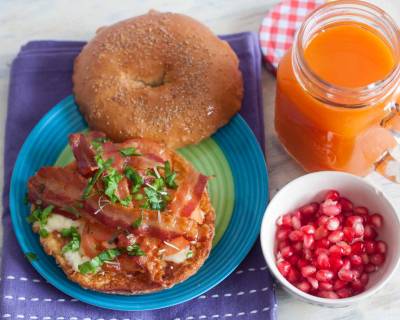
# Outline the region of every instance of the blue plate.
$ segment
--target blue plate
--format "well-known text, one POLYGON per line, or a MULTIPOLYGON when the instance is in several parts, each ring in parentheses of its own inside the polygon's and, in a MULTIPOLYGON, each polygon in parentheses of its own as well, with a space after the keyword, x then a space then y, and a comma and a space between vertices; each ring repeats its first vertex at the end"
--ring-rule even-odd
POLYGON ((170 289, 156 293, 132 296, 104 294, 84 289, 69 280, 51 257, 46 255, 40 245, 37 235, 32 232, 31 226, 25 221, 30 209, 22 202, 27 189, 27 181, 40 167, 54 164, 67 144, 68 134, 84 130, 87 126, 71 96, 69 96, 49 111, 34 128, 25 142, 18 156, 11 180, 10 197, 11 216, 14 230, 23 252, 35 252, 39 258, 31 263, 35 268, 47 281, 66 294, 81 301, 104 308, 128 311, 158 309, 181 303, 194 298, 214 287, 229 275, 240 263, 248 253, 258 236, 261 222, 268 200, 268 185, 267 172, 263 154, 254 135, 241 116, 235 116, 230 123, 213 135, 211 139, 215 142, 229 165, 233 180, 234 198, 232 211, 224 232, 205 263, 194 276, 170 289))

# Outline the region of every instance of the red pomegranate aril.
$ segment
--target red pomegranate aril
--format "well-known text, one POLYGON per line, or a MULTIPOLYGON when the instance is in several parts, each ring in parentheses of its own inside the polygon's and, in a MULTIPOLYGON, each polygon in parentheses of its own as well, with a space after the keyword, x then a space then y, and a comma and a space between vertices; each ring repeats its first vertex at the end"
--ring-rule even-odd
POLYGON ((292 216, 292 225, 295 230, 297 230, 301 228, 301 225, 300 212, 296 215, 296 214, 292 216))
POLYGON ((387 250, 387 244, 383 241, 380 240, 376 242, 375 247, 375 253, 377 253, 386 254, 387 250))
POLYGON ((303 255, 306 260, 311 260, 313 258, 313 254, 311 250, 312 249, 309 249, 305 248, 304 251, 303 255))
POLYGON ((318 240, 326 237, 327 235, 328 237, 329 231, 323 226, 321 226, 317 228, 315 232, 315 239, 318 240))
POLYGON ((300 275, 298 271, 293 268, 290 268, 290 269, 286 277, 286 278, 290 283, 294 283, 298 282, 299 278, 300 280, 300 275))
POLYGON ((313 246, 314 242, 314 237, 313 235, 309 235, 307 234, 303 236, 303 247, 307 249, 307 248, 309 249, 313 246))
POLYGON ((376 213, 369 217, 369 223, 375 227, 378 228, 382 227, 383 223, 383 218, 380 214, 376 213))
POLYGON ((309 282, 305 281, 302 281, 298 283, 297 282, 296 287, 299 289, 304 292, 309 292, 311 288, 311 286, 309 282))
POLYGON ((283 248, 280 251, 281 254, 284 259, 286 259, 290 257, 294 254, 294 251, 292 247, 288 246, 283 248))
POLYGON ((299 257, 296 255, 292 255, 292 256, 288 258, 289 263, 294 266, 299 263, 299 257))
POLYGON ((351 247, 348 243, 344 241, 339 241, 341 242, 337 242, 336 245, 340 247, 341 249, 342 247, 342 251, 343 255, 347 256, 351 254, 351 247))
POLYGON ((365 241, 365 249, 366 253, 371 254, 373 254, 375 252, 376 242, 372 241, 365 241))
POLYGON ((330 261, 328 255, 324 253, 322 253, 317 256, 317 265, 319 269, 326 269, 330 268, 330 261))
POLYGON ((353 224, 352 228, 354 232, 355 237, 359 237, 363 236, 364 232, 364 227, 362 223, 361 222, 357 222, 353 224))
POLYGON ((334 299, 338 299, 338 295, 334 292, 332 291, 324 290, 322 291, 318 291, 318 296, 323 298, 334 299))
POLYGON ((344 251, 343 248, 335 244, 336 245, 332 245, 329 249, 329 251, 331 254, 342 255, 343 255, 344 251))
POLYGON ((362 292, 364 290, 365 286, 358 278, 357 280, 353 280, 351 283, 351 287, 353 291, 353 293, 357 294, 362 292))
POLYGON ((363 264, 363 262, 361 256, 354 254, 350 256, 350 261, 352 266, 358 266, 363 264))
POLYGON ((377 233, 373 226, 369 225, 366 225, 364 228, 364 239, 367 240, 373 240, 377 237, 377 233))
POLYGON ((280 217, 277 221, 277 224, 280 226, 292 227, 292 219, 290 214, 284 214, 284 215, 280 217))
POLYGON ((375 265, 371 263, 370 263, 366 265, 365 268, 365 272, 368 273, 372 273, 376 271, 378 267, 375 265))
POLYGON ((352 271, 344 267, 340 269, 338 273, 338 277, 340 280, 349 282, 350 281, 353 279, 353 273, 352 271))
POLYGON ((338 191, 334 190, 329 190, 325 195, 324 199, 326 200, 330 199, 328 200, 337 201, 340 197, 340 195, 338 191))
POLYGON ((331 283, 327 282, 319 282, 319 289, 322 290, 328 290, 328 291, 333 289, 333 285, 331 283))
POLYGON ((353 203, 348 199, 344 197, 341 197, 339 201, 340 204, 343 212, 353 211, 353 203))
POLYGON ((321 269, 323 270, 318 270, 316 273, 316 278, 318 281, 329 282, 331 281, 334 276, 333 272, 329 270, 327 270, 321 269))
POLYGON ((362 285, 363 283, 363 286, 366 286, 368 284, 369 280, 369 275, 367 273, 363 273, 360 277, 360 281, 362 285))
POLYGON ((347 269, 349 270, 351 267, 351 263, 349 258, 344 258, 343 260, 343 264, 342 268, 347 269))
POLYGON ((277 264, 277 267, 280 273, 285 277, 287 276, 289 271, 291 267, 290 263, 286 261, 283 260, 277 264))
POLYGON ((325 228, 328 221, 329 221, 330 217, 323 215, 322 214, 319 218, 318 216, 317 223, 320 226, 324 226, 325 228))
POLYGON ((307 280, 310 284, 312 288, 313 289, 315 290, 319 288, 319 284, 318 280, 317 280, 313 277, 307 277, 307 280))
POLYGON ((290 245, 289 241, 285 240, 284 240, 278 243, 278 249, 280 250, 285 247, 287 246, 291 246, 290 245))
POLYGON ((305 266, 301 268, 301 272, 302 276, 306 278, 307 277, 311 276, 312 275, 316 272, 316 268, 314 266, 308 265, 306 266, 305 266))
POLYGON ((364 221, 362 217, 354 215, 347 217, 345 225, 351 227, 356 223, 363 223, 364 221))
POLYGON ((329 239, 323 238, 319 240, 316 240, 315 243, 315 247, 318 248, 328 249, 330 245, 330 241, 328 240, 329 239))
POLYGON ((328 199, 329 200, 325 200, 321 205, 320 209, 323 214, 329 216, 335 216, 341 213, 341 208, 340 204, 336 201, 333 201, 328 199))
POLYGON ((336 272, 343 267, 343 260, 342 260, 340 255, 336 254, 332 254, 334 255, 331 255, 329 260, 331 269, 336 272))
POLYGON ((350 243, 354 240, 355 236, 355 233, 352 227, 345 227, 343 228, 344 240, 345 240, 350 243))
POLYGON ((365 253, 361 255, 362 261, 364 265, 370 264, 368 263, 370 262, 369 255, 367 253, 365 253))
POLYGON ((303 233, 299 230, 294 230, 289 233, 289 238, 290 240, 295 242, 300 241, 303 239, 303 233))
POLYGON ((364 268, 365 268, 363 264, 356 266, 352 266, 352 270, 356 272, 361 275, 364 274, 364 268))
POLYGON ((289 233, 291 232, 291 228, 283 226, 280 226, 277 231, 276 234, 276 238, 278 241, 282 241, 288 239, 289 233))
POLYGON ((365 252, 365 244, 363 242, 359 241, 360 242, 356 242, 351 245, 351 247, 352 253, 360 255, 361 254, 365 252))
POLYGON ((334 231, 338 229, 340 224, 340 222, 338 218, 336 217, 330 217, 326 224, 326 228, 330 231, 334 231))
POLYGON ((329 241, 334 243, 338 242, 342 240, 344 235, 342 231, 336 230, 337 231, 333 231, 329 234, 328 239, 329 241))
POLYGON ((310 217, 316 214, 319 208, 319 204, 315 202, 303 206, 299 208, 299 210, 303 216, 310 217))
POLYGON ((301 242, 297 242, 292 245, 294 251, 297 253, 301 252, 303 248, 303 243, 301 242))
POLYGON ((356 215, 359 215, 364 216, 369 214, 369 210, 366 207, 360 206, 356 207, 353 210, 356 215))
POLYGON ((315 234, 315 227, 312 225, 305 225, 300 228, 300 231, 304 234, 308 235, 312 235, 315 234))
POLYGON ((348 284, 346 283, 348 282, 338 279, 334 281, 333 288, 335 291, 339 290, 343 288, 348 284))
POLYGON ((343 288, 337 291, 336 294, 341 298, 346 298, 351 296, 352 294, 352 290, 350 288, 346 287, 344 288, 343 288))
POLYGON ((309 265, 310 262, 304 259, 298 259, 298 260, 297 264, 299 268, 302 268, 308 265, 309 265))
POLYGON ((378 254, 374 254, 370 256, 370 261, 373 265, 380 266, 384 263, 385 259, 385 256, 383 254, 377 253, 378 254))

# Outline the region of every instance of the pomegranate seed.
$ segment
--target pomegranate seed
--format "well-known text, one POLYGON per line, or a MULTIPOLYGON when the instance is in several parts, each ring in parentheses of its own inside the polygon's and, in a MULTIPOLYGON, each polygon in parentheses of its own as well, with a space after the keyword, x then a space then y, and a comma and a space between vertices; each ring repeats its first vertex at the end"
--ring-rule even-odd
POLYGON ((341 208, 340 204, 336 201, 334 201, 327 199, 329 200, 326 200, 322 203, 320 208, 322 213, 325 215, 330 216, 335 216, 341 213, 341 208))
POLYGON ((329 221, 330 217, 323 215, 321 216, 317 219, 317 221, 319 226, 325 226, 328 221, 329 221))
POLYGON ((309 248, 307 249, 311 248, 314 243, 314 236, 310 235, 304 235, 303 240, 303 244, 304 248, 309 248))
POLYGON ((300 258, 296 255, 294 255, 290 257, 289 256, 288 260, 291 265, 296 265, 298 263, 299 259, 300 258))
POLYGON ((352 227, 355 223, 362 223, 364 222, 362 217, 354 215, 350 216, 346 219, 346 226, 352 227))
POLYGON ((280 252, 283 258, 285 259, 291 257, 294 253, 293 248, 289 246, 282 248, 280 252))
POLYGON ((348 282, 352 280, 353 280, 353 273, 352 271, 347 269, 343 267, 343 268, 340 269, 338 273, 338 278, 341 280, 348 282))
POLYGON ((387 250, 387 244, 383 241, 380 240, 376 242, 375 247, 375 253, 377 253, 386 254, 387 250))
POLYGON ((328 239, 329 241, 334 243, 338 242, 342 240, 344 235, 342 231, 336 230, 334 231, 333 231, 329 234, 328 239))
POLYGON ((324 238, 323 238, 319 240, 316 240, 315 243, 315 247, 318 248, 322 248, 326 249, 329 248, 330 244, 330 241, 328 239, 324 238))
POLYGON ((333 285, 331 283, 325 282, 319 282, 319 288, 322 290, 331 290, 333 289, 333 285))
POLYGON ((374 241, 365 241, 365 248, 367 253, 370 254, 374 253, 375 252, 375 248, 376 244, 374 241))
POLYGON ((292 226, 292 221, 291 216, 290 214, 286 214, 278 218, 277 223, 280 226, 285 226, 291 228, 292 226))
POLYGON ((360 281, 365 287, 368 283, 369 279, 369 275, 367 273, 363 273, 360 277, 360 281))
POLYGON ((377 253, 378 254, 374 254, 370 256, 370 261, 373 265, 380 266, 384 263, 385 259, 385 256, 383 254, 377 253))
POLYGON ((282 241, 287 239, 289 234, 291 230, 292 229, 284 226, 280 226, 282 227, 279 227, 276 233, 276 238, 278 241, 282 241))
POLYGON ((364 239, 367 240, 373 240, 377 237, 377 233, 375 229, 370 225, 366 225, 364 228, 364 239))
POLYGON ((304 292, 309 292, 311 287, 309 282, 305 281, 302 281, 298 283, 297 282, 296 287, 299 289, 304 292))
POLYGON ((304 255, 303 253, 305 259, 307 260, 311 260, 313 258, 313 254, 311 250, 310 249, 306 249, 306 248, 302 251, 304 251, 304 255))
POLYGON ((328 200, 337 201, 340 197, 340 195, 338 191, 334 190, 329 190, 325 195, 324 199, 326 200, 330 199, 328 200))
POLYGON ((303 244, 301 242, 297 242, 292 245, 294 251, 298 253, 302 251, 303 248, 303 244))
POLYGON ((292 218, 292 225, 295 230, 297 230, 301 228, 301 221, 299 216, 297 215, 293 215, 292 218))
POLYGON ((337 295, 341 298, 346 298, 351 296, 352 294, 352 290, 349 288, 346 287, 341 289, 337 291, 336 290, 337 295))
POLYGON ((339 279, 335 280, 335 281, 333 285, 333 289, 336 291, 339 290, 343 288, 347 285, 347 282, 339 279))
POLYGON ((370 264, 369 263, 370 260, 368 254, 365 253, 361 255, 362 261, 364 265, 370 264))
POLYGON ((336 272, 343 267, 343 260, 342 260, 340 255, 336 254, 332 254, 334 255, 331 255, 329 260, 330 264, 332 270, 336 272))
POLYGON ((315 227, 312 225, 305 225, 300 228, 300 231, 304 233, 303 234, 311 235, 315 234, 315 227))
POLYGON ((306 266, 301 268, 301 273, 303 276, 304 277, 308 277, 315 273, 316 272, 316 268, 314 266, 308 265, 306 266))
POLYGON ((344 227, 343 230, 344 236, 344 240, 345 240, 350 243, 354 240, 355 236, 355 233, 352 227, 344 227))
POLYGON ((360 207, 355 207, 353 210, 356 215, 364 216, 369 215, 369 211, 366 207, 358 206, 360 207))
POLYGON ((290 268, 290 269, 287 275, 286 279, 291 283, 295 283, 299 280, 300 276, 300 275, 297 270, 293 269, 295 268, 290 268))
POLYGON ((353 209, 353 204, 349 199, 342 197, 341 197, 339 201, 340 204, 343 212, 345 212, 352 211, 353 209))
POLYGON ((324 226, 321 226, 317 228, 315 232, 315 239, 318 240, 326 237, 327 236, 329 232, 324 226))
POLYGON ((329 219, 326 224, 326 228, 331 231, 333 231, 337 230, 340 224, 340 222, 338 218, 336 217, 333 217, 329 218, 329 219))
POLYGON ((343 260, 343 264, 342 268, 347 269, 349 270, 351 267, 351 263, 349 258, 344 258, 343 260))
POLYGON ((319 208, 319 204, 315 202, 313 203, 312 203, 302 206, 299 210, 304 216, 309 217, 313 216, 317 212, 319 208))
POLYGON ((362 275, 364 272, 364 265, 363 264, 356 266, 352 266, 352 270, 357 272, 358 274, 362 275))
POLYGON ((379 228, 383 225, 383 217, 379 214, 375 213, 369 217, 369 223, 374 226, 374 227, 379 228))
POLYGON ((370 263, 366 265, 365 268, 365 272, 367 273, 371 273, 376 271, 378 267, 375 265, 370 263))
POLYGON ((303 233, 299 230, 293 230, 295 231, 291 231, 289 235, 289 239, 292 241, 296 242, 297 241, 301 241, 303 238, 303 233))
POLYGON ((326 269, 330 268, 330 261, 328 255, 324 253, 322 253, 317 256, 317 265, 319 269, 326 269))
POLYGON ((299 259, 297 264, 299 268, 302 268, 308 265, 309 265, 309 261, 308 261, 304 259, 299 259))
POLYGON ((343 255, 343 248, 339 247, 341 246, 336 245, 332 245, 329 249, 330 254, 339 255, 343 255))
POLYGON ((351 247, 352 253, 360 255, 361 254, 365 252, 365 246, 363 242, 357 242, 351 245, 351 247))
POLYGON ((351 283, 351 287, 353 291, 353 293, 357 294, 358 293, 359 293, 363 291, 365 286, 363 284, 358 278, 357 280, 353 280, 351 283))
POLYGON ((278 243, 278 249, 280 250, 285 247, 290 245, 289 241, 285 240, 284 240, 278 243))
POLYGON ((307 277, 307 281, 309 282, 311 286, 314 290, 318 289, 319 285, 319 283, 315 278, 311 277, 307 277))
POLYGON ((291 264, 290 266, 289 262, 282 260, 284 261, 279 262, 277 265, 277 267, 280 273, 285 277, 286 277, 291 267, 291 264))
POLYGON ((354 254, 350 256, 350 261, 352 266, 358 266, 363 264, 363 262, 361 256, 354 254))
POLYGON ((364 232, 364 227, 362 223, 361 222, 357 222, 353 224, 352 228, 354 232, 354 234, 356 237, 360 237, 363 236, 364 232))
POLYGON ((338 295, 335 292, 331 291, 323 290, 325 291, 318 291, 318 296, 323 298, 334 299, 338 299, 338 295))
POLYGON ((316 279, 319 281, 327 282, 331 281, 334 275, 330 270, 318 270, 316 273, 316 279))
POLYGON ((337 242, 336 245, 340 247, 341 248, 342 248, 343 255, 347 256, 351 254, 351 247, 348 243, 344 241, 339 241, 341 242, 337 242))
POLYGON ((324 254, 328 255, 329 254, 329 250, 325 248, 316 248, 314 252, 316 256, 319 256, 320 254, 324 254))

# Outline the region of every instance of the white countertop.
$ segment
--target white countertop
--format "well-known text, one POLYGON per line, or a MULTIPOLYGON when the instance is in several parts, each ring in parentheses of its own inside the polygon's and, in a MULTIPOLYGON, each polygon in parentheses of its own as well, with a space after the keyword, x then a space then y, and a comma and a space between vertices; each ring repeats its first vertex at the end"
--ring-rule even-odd
MULTIPOLYGON (((86 40, 92 37, 99 26, 109 24, 125 18, 144 13, 150 9, 179 12, 190 15, 208 25, 215 33, 225 34, 243 31, 257 31, 265 12, 278 0, 251 0, 241 1, 237 0, 199 1, 191 0, 183 1, 173 0, 131 1, 62 0, 54 1, 49 0, 21 1, 1 0, 0 5, 0 145, 0 158, 3 159, 4 147, 4 133, 6 114, 10 64, 21 46, 30 40, 54 39, 61 40, 86 40)), ((396 320, 400 319, 400 269, 391 283, 372 298, 355 306, 335 310, 310 305, 296 300, 281 290, 278 290, 278 320, 333 319, 374 319, 396 320)), ((263 77, 264 108, 265 112, 267 161, 269 166, 271 196, 287 182, 304 173, 286 154, 278 143, 273 130, 273 106, 275 91, 275 78, 264 70, 263 77)), ((400 210, 400 186, 389 183, 384 179, 377 176, 369 176, 369 180, 383 188, 392 198, 400 210)), ((400 22, 400 1, 388 0, 370 0, 379 5, 392 15, 396 20, 400 22)), ((1 159, 0 172, 0 188, 3 189, 3 168, 1 159)))

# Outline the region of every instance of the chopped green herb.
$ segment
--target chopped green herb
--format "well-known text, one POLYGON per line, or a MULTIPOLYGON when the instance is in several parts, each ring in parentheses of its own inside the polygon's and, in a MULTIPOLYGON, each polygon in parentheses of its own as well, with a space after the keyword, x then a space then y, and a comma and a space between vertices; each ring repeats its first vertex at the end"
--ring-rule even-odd
POLYGON ((144 191, 147 197, 148 205, 152 210, 158 210, 162 211, 164 210, 166 206, 166 202, 162 194, 154 188, 150 187, 146 187, 145 186, 144 191))
POLYGON ((143 199, 144 198, 143 194, 139 193, 135 195, 134 198, 134 199, 139 201, 143 199))
POLYGON ((188 259, 192 258, 194 254, 193 255, 193 251, 189 250, 186 255, 187 260, 188 259))
POLYGON ((144 182, 142 176, 136 171, 132 168, 130 167, 126 167, 124 171, 125 176, 132 182, 132 191, 131 189, 132 194, 134 194, 138 192, 144 182))
POLYGON ((62 249, 62 253, 64 253, 68 251, 78 251, 80 247, 80 235, 76 228, 77 227, 72 227, 68 229, 64 228, 60 232, 63 237, 70 237, 72 238, 70 242, 65 245, 62 249))
POLYGON ((145 252, 141 250, 140 246, 138 244, 134 244, 132 245, 131 245, 126 248, 127 250, 128 255, 133 256, 145 256, 145 252))
POLYGON ((132 224, 133 229, 134 228, 138 228, 141 224, 143 219, 143 212, 142 212, 141 216, 135 220, 132 224))
POLYGON ((35 253, 31 252, 26 252, 25 255, 29 262, 33 262, 33 261, 37 260, 37 255, 35 253))
POLYGON ((93 139, 91 143, 92 143, 92 145, 96 150, 100 149, 100 148, 105 141, 106 143, 107 139, 106 137, 101 137, 93 139))
POLYGON ((40 208, 36 208, 27 218, 27 221, 30 223, 38 222, 39 224, 39 235, 42 237, 47 237, 49 233, 48 232, 45 228, 48 218, 52 211, 54 207, 54 206, 50 205, 45 208, 45 209, 41 210, 40 208))
POLYGON ((121 155, 126 156, 141 156, 141 154, 137 152, 136 148, 132 147, 127 147, 129 148, 120 149, 119 151, 121 155))
POLYGON ((171 166, 169 161, 165 161, 164 166, 165 182, 168 188, 175 189, 177 188, 177 185, 175 181, 176 175, 177 175, 176 172, 175 172, 171 170, 171 166))
POLYGON ((122 253, 117 249, 113 248, 102 252, 97 256, 88 261, 83 263, 78 266, 79 272, 83 274, 96 273, 99 269, 102 264, 107 261, 112 261, 122 253))
POLYGON ((126 207, 128 207, 132 202, 132 196, 130 195, 129 194, 126 198, 122 199, 119 200, 119 201, 121 204, 122 205, 126 207))
POLYGON ((84 190, 82 197, 82 199, 87 199, 90 195, 96 182, 97 182, 103 172, 104 172, 110 167, 113 162, 113 158, 110 158, 106 161, 104 161, 100 155, 96 155, 95 158, 97 164, 99 168, 96 172, 95 175, 90 178, 87 185, 84 190))
POLYGON ((119 174, 117 170, 113 168, 109 168, 107 172, 107 175, 103 177, 102 181, 103 181, 105 188, 104 192, 110 199, 113 203, 114 203, 120 200, 116 193, 118 186, 119 183, 122 179, 123 178, 121 174, 119 174))

